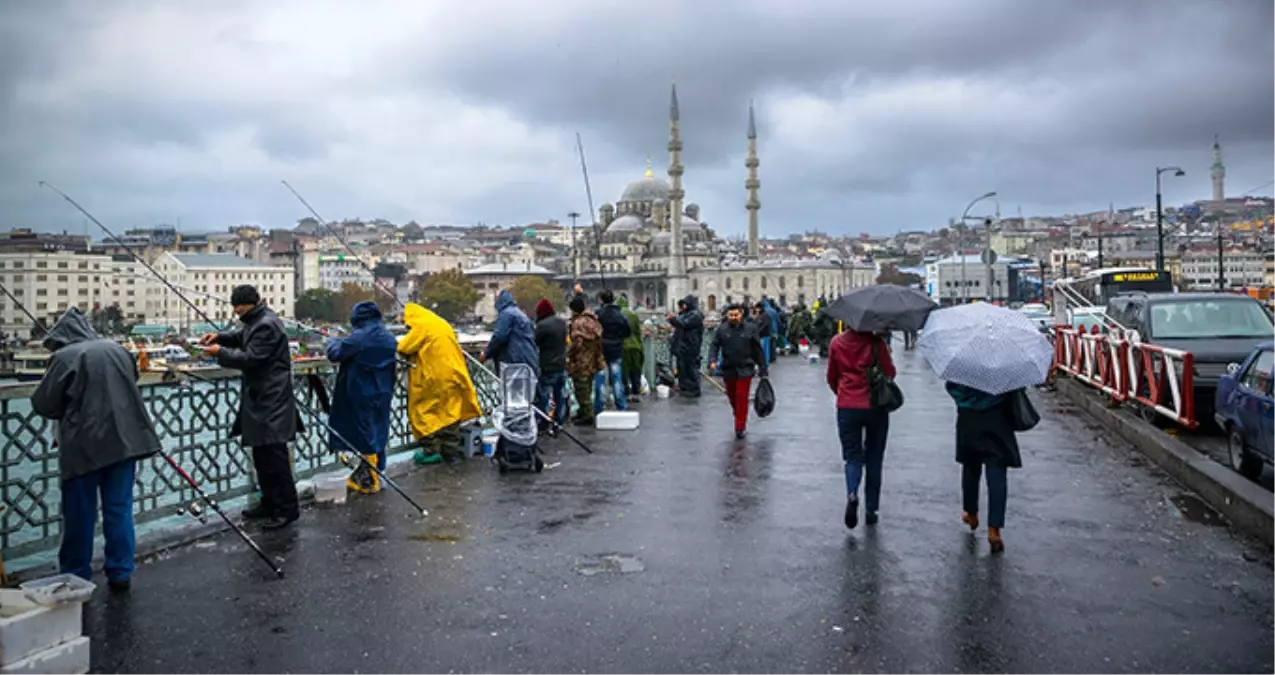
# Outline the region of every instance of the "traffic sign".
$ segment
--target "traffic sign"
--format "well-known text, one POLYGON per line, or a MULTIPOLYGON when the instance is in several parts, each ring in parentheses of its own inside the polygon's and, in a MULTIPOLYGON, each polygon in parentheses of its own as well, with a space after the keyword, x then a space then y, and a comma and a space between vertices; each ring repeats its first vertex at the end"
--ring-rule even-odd
POLYGON ((982 251, 980 258, 982 263, 988 265, 994 264, 997 260, 997 255, 995 251, 989 248, 982 251))

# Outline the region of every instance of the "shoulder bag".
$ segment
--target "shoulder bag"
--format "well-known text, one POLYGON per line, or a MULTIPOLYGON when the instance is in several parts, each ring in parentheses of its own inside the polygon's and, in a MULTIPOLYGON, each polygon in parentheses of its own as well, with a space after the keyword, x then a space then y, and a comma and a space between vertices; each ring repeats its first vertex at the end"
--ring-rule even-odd
POLYGON ((869 387, 869 404, 872 409, 890 413, 900 408, 904 402, 903 393, 894 380, 885 374, 881 366, 879 357, 880 339, 874 337, 873 358, 871 363, 866 370, 866 375, 869 387))

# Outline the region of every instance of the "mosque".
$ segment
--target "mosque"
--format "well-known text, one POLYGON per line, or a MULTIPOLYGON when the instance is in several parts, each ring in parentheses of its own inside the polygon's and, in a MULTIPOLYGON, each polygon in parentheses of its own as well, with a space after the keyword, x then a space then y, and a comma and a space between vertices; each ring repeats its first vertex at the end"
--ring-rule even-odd
POLYGON ((603 203, 597 215, 601 241, 582 238, 575 277, 585 290, 592 293, 607 287, 645 309, 675 309, 677 300, 691 293, 697 296, 704 311, 715 311, 733 302, 752 302, 765 295, 784 305, 809 304, 821 296, 836 297, 853 287, 872 284, 875 280, 875 266, 842 259, 833 251, 818 259, 761 261, 759 254, 759 188, 756 122, 752 104, 748 108, 746 178, 748 225, 747 250, 741 255, 712 231, 695 202, 684 203, 682 149, 676 84, 671 91, 668 149, 669 153, 668 180, 655 176, 649 162, 644 176, 628 184, 615 204, 603 203))

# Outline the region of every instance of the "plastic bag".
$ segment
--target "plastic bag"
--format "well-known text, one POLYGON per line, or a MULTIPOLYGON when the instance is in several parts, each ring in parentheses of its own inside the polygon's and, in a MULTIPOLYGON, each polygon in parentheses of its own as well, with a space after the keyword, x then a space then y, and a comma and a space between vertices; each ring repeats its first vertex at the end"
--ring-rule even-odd
POLYGON ((768 378, 762 378, 757 387, 754 398, 754 408, 757 415, 763 418, 768 416, 774 411, 775 405, 775 392, 768 378))

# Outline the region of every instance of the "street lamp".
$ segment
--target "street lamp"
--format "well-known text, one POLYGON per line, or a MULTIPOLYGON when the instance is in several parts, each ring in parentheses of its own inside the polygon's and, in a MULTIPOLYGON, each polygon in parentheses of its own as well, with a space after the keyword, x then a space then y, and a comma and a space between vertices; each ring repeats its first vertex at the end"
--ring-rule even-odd
POLYGON ((1182 177, 1186 175, 1184 171, 1179 167, 1156 167, 1156 219, 1157 241, 1157 252, 1156 256, 1157 266, 1157 272, 1164 273, 1163 227, 1161 175, 1166 172, 1174 172, 1174 176, 1178 177, 1182 177))
POLYGON ((965 223, 969 212, 977 203, 997 196, 997 192, 992 191, 978 197, 969 203, 963 212, 960 220, 961 230, 961 235, 959 243, 961 255, 961 275, 964 301, 968 303, 968 287, 966 279, 966 256, 964 251, 966 227, 965 223))

